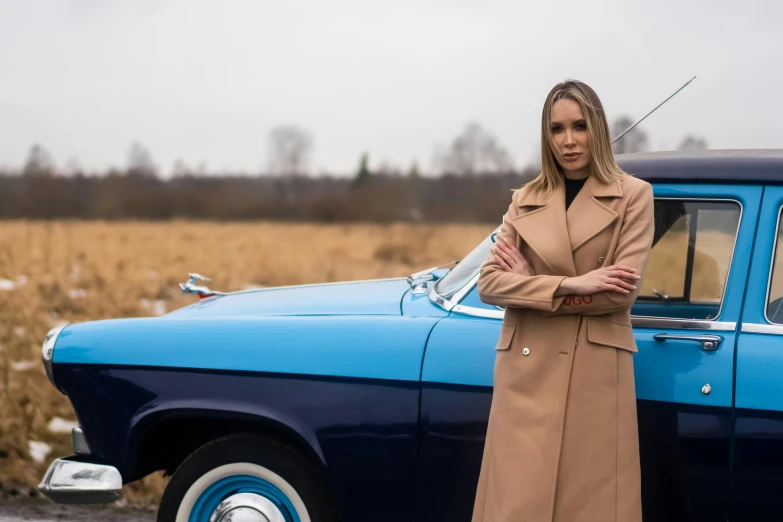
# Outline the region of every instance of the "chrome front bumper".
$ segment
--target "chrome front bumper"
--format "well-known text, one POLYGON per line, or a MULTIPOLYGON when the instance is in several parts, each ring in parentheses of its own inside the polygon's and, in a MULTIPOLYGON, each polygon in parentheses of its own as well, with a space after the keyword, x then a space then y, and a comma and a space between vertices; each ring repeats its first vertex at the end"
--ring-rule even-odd
POLYGON ((115 467, 74 460, 67 458, 58 458, 51 464, 38 487, 40 491, 54 502, 64 504, 88 504, 109 503, 116 500, 120 497, 122 486, 122 478, 120 473, 115 467))

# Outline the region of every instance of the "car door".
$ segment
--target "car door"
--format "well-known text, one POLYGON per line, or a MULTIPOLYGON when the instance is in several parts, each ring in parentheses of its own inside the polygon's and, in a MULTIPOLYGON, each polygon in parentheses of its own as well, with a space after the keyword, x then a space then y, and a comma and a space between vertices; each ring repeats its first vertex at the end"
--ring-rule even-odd
POLYGON ((645 521, 726 521, 729 510, 734 357, 737 331, 762 188, 756 186, 661 184, 655 186, 655 237, 641 291, 631 311, 639 352, 634 357, 642 476, 642 502, 645 521))
POLYGON ((779 497, 783 486, 783 233, 781 215, 783 204, 783 187, 766 187, 757 228, 750 276, 744 303, 737 352, 735 411, 735 438, 733 470, 731 520, 781 520, 783 515, 779 497))
MULTIPOLYGON (((656 185, 656 240, 642 293, 633 310, 639 353, 634 356, 639 416, 645 522, 681 520, 726 520, 729 477, 734 339, 761 190, 757 187, 656 185), (714 350, 704 350, 701 340, 672 338, 678 334, 689 338, 716 334, 723 338, 714 350), (701 391, 706 383, 717 390, 708 394, 701 391), (661 334, 671 336, 665 340, 654 339, 661 334)), ((503 311, 480 301, 474 279, 446 301, 452 312, 435 326, 428 342, 423 366, 420 429, 420 494, 422 519, 470 520, 491 401, 493 364, 503 311)))
POLYGON ((422 370, 419 433, 419 476, 420 520, 470 521, 491 402, 495 347, 504 311, 479 301, 476 292, 477 270, 487 257, 492 240, 489 236, 460 262, 451 278, 460 277, 458 284, 453 284, 444 277, 443 284, 436 285, 429 298, 450 311, 449 315, 435 325, 428 340, 422 370))

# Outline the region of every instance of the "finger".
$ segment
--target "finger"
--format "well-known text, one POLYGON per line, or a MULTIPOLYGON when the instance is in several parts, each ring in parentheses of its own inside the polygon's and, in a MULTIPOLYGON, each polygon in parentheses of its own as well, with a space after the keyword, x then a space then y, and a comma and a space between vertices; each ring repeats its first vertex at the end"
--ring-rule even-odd
POLYGON ((498 243, 498 249, 502 251, 509 254, 509 255, 513 252, 509 245, 506 243, 498 243))
POLYGON ((501 268, 506 271, 511 271, 511 267, 500 257, 496 255, 495 258, 501 268))
POLYGON ((608 267, 605 272, 608 275, 615 277, 620 277, 635 280, 640 279, 641 276, 637 274, 633 271, 628 269, 630 267, 616 268, 608 267))
POLYGON ((508 256, 520 262, 523 257, 521 253, 515 246, 509 244, 505 244, 500 247, 508 256))
POLYGON ((608 271, 607 274, 610 277, 619 278, 627 280, 631 280, 631 281, 640 279, 639 275, 620 270, 614 270, 612 271, 608 271))
POLYGON ((620 278, 614 277, 604 278, 603 281, 605 283, 612 284, 624 287, 630 289, 636 289, 636 286, 630 281, 620 278))
POLYGON ((511 265, 516 264, 516 262, 511 255, 504 250, 501 249, 498 253, 498 254, 507 264, 511 265))
POLYGON ((625 265, 616 264, 614 265, 609 266, 611 267, 606 267, 610 270, 621 270, 626 272, 635 273, 637 272, 635 268, 625 265))
POLYGON ((636 286, 630 283, 618 278, 611 278, 607 280, 606 279, 605 283, 621 287, 628 290, 635 290, 636 286))
POLYGON ((602 289, 603 290, 608 291, 612 291, 625 294, 631 293, 628 290, 624 289, 612 284, 605 284, 602 289))

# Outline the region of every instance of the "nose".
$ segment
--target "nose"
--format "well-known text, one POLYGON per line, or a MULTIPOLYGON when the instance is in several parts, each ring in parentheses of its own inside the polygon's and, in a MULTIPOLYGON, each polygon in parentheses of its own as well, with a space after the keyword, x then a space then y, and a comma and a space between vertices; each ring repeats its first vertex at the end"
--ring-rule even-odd
POLYGON ((575 143, 573 135, 570 129, 566 129, 565 132, 565 140, 564 145, 567 147, 571 147, 575 145, 575 143))

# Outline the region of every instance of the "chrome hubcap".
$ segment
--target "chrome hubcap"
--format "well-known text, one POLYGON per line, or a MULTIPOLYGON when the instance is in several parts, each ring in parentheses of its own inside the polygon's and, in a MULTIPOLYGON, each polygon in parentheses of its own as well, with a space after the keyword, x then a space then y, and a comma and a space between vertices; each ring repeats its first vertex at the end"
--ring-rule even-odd
POLYGON ((285 518, 276 505, 264 497, 253 493, 239 493, 229 497, 219 504, 210 517, 209 522, 285 522, 285 518))

